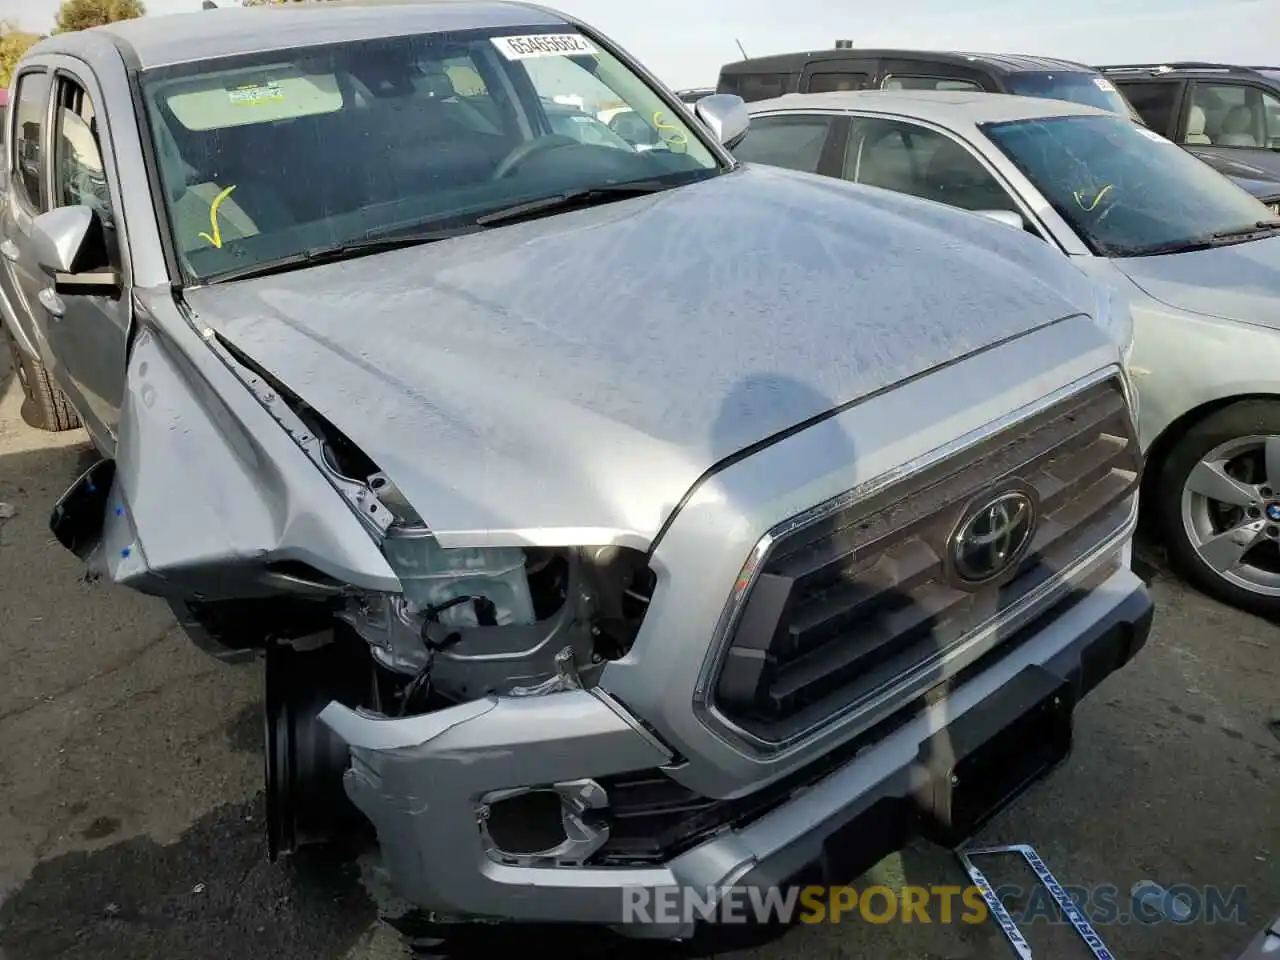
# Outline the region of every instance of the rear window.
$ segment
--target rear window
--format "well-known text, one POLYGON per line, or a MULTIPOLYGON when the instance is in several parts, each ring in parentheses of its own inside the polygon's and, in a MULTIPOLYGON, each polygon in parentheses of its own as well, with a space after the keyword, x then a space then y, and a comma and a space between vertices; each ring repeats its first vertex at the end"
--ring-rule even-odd
POLYGON ((1137 113, 1125 98, 1108 79, 1098 74, 1082 71, 1078 72, 1032 72, 1012 74, 1005 81, 1010 93, 1025 96, 1068 101, 1098 108, 1133 119, 1140 119, 1137 113))
POLYGON ((717 88, 717 92, 735 94, 748 102, 774 98, 794 91, 799 75, 791 73, 753 73, 749 74, 723 74, 717 88))
POLYGON ((1125 96, 1149 126, 1163 135, 1171 136, 1174 123, 1175 108, 1180 90, 1179 82, 1142 81, 1122 84, 1122 91, 1125 96))

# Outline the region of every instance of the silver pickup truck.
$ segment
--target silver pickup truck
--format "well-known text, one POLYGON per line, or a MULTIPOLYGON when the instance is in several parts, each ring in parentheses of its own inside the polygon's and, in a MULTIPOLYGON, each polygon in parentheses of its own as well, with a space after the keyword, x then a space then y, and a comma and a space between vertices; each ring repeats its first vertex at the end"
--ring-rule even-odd
MULTIPOLYGON (((748 131, 743 102, 708 95, 691 110, 606 37, 571 18, 525 3, 335 3, 154 16, 44 39, 20 63, 14 83, 0 273, 5 319, 22 361, 83 424, 102 458, 59 500, 50 522, 58 539, 111 581, 168 600, 195 642, 223 659, 264 658, 270 852, 373 827, 397 891, 438 918, 620 923, 626 892, 847 880, 919 831, 945 844, 966 837, 1069 751, 1074 705, 1145 643, 1153 605, 1129 566, 1140 462, 1124 356, 1131 320, 1108 294, 1039 242, 983 218, 891 193, 734 161, 727 149, 748 131), (661 142, 646 150, 555 135, 540 104, 559 95, 626 102, 661 142)), ((685 920, 632 924, 635 935, 684 936, 685 920)))

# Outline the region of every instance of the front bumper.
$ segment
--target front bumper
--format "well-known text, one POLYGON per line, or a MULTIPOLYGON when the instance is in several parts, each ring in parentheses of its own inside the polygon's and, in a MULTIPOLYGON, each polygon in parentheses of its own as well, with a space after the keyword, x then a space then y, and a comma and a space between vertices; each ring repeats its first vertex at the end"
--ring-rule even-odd
MULTIPOLYGON (((1030 670, 1058 678, 1072 706, 1142 648, 1151 626, 1152 602, 1142 582, 1124 566, 974 675, 824 777, 752 821, 721 832, 658 866, 522 866, 496 860, 487 852, 477 818, 481 797, 497 790, 605 777, 678 763, 665 746, 609 699, 583 690, 522 699, 490 698, 427 715, 401 719, 374 718, 332 703, 320 716, 351 747, 352 765, 345 778, 348 795, 377 828, 385 865, 400 896, 443 917, 620 924, 624 913, 624 891, 640 888, 656 893, 682 887, 703 891, 709 888, 846 882, 905 843, 914 831, 920 797, 932 775, 921 761, 922 747, 972 711, 999 725, 1002 695, 1030 670)), ((649 931, 650 935, 684 935, 682 930, 649 931)))

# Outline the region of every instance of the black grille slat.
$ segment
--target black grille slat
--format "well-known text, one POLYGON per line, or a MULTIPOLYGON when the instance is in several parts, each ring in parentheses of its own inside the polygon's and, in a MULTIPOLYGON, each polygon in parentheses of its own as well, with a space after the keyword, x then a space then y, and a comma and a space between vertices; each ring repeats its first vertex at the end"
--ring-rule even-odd
MULTIPOLYGON (((800 653, 810 645, 804 637, 819 631, 838 631, 842 625, 866 615, 877 604, 883 605, 890 590, 909 591, 940 571, 941 562, 935 553, 924 543, 912 539, 904 545, 907 549, 886 555, 852 579, 835 584, 825 591, 814 595, 814 600, 795 607, 787 631, 790 649, 781 653, 800 653)), ((807 583, 799 580, 799 585, 803 590, 807 583)))
POLYGON ((876 628, 838 637, 842 642, 826 644, 787 664, 770 687, 770 695, 780 702, 795 695, 802 687, 825 688, 842 685, 850 671, 873 668, 913 645, 931 637, 940 616, 956 603, 963 602, 969 595, 935 583, 915 591, 909 600, 880 618, 876 628))
POLYGON ((767 616, 737 621, 726 662, 749 656, 729 677, 722 667, 714 698, 722 715, 767 742, 784 740, 865 699, 937 655, 1077 561, 1128 521, 1141 465, 1139 446, 1118 380, 1095 385, 931 467, 868 495, 783 525, 759 568, 772 593, 767 616), (1032 546, 1017 571, 1001 583, 977 587, 950 580, 944 559, 951 533, 979 498, 1010 487, 1026 490, 1037 500, 1038 526, 1032 546))

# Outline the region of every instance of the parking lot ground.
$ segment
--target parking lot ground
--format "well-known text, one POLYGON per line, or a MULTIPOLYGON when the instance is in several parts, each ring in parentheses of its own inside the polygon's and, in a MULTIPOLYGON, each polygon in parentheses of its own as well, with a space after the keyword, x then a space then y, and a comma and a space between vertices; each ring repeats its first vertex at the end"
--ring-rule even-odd
MULTIPOLYGON (((277 866, 265 863, 261 828, 259 678, 256 666, 224 667, 198 653, 179 633, 163 605, 107 584, 85 582, 80 564, 48 536, 48 509, 88 457, 82 432, 53 436, 28 429, 18 418, 18 388, 0 355, 0 501, 14 508, 0 531, 0 960, 169 960, 268 957, 274 960, 381 960, 405 955, 400 938, 379 921, 368 864, 319 852, 277 866)), ((1248 891, 1243 922, 1103 926, 1100 935, 1121 960, 1179 957, 1231 960, 1280 907, 1280 740, 1267 723, 1280 715, 1277 628, 1220 606, 1157 574, 1152 587, 1160 607, 1150 643, 1131 666, 1106 682, 1079 708, 1072 758, 987 828, 984 841, 1032 843, 1063 884, 1113 884, 1125 900, 1138 880, 1248 891)), ((936 922, 870 924, 860 920, 795 929, 778 942, 735 956, 774 960, 879 956, 907 960, 948 960, 1013 956, 993 923, 942 925, 936 922)), ((860 884, 962 884, 963 876, 951 854, 920 843, 878 865, 860 884)), ((1051 958, 1090 956, 1067 929, 1036 925, 1027 936, 1051 958)), ((1028 882, 1005 865, 994 865, 993 882, 1028 882)))

